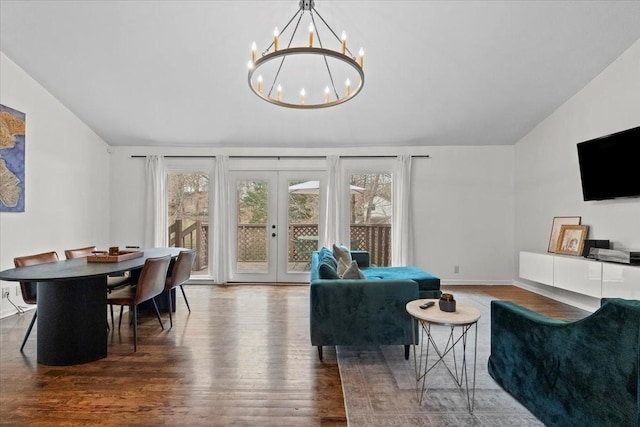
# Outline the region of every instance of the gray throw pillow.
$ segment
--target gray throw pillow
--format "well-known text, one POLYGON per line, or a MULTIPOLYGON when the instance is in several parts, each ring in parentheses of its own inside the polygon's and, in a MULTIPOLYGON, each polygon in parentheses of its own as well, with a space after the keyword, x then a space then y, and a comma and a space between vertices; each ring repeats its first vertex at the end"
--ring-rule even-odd
POLYGON ((348 269, 349 265, 350 264, 346 263, 345 262, 342 258, 338 260, 338 266, 337 271, 339 276, 341 277, 343 276, 345 271, 348 269))
POLYGON ((342 276, 343 279, 364 279, 366 278, 360 269, 359 269, 356 261, 352 261, 342 276))
POLYGON ((333 244, 333 254, 337 261, 343 260, 346 265, 349 266, 352 260, 351 255, 349 249, 345 246, 341 244, 333 244))

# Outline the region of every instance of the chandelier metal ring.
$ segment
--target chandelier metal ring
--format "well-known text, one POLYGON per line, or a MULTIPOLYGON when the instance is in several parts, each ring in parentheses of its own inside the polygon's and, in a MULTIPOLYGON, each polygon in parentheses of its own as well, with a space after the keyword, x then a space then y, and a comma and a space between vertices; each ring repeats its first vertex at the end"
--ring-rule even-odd
POLYGON ((299 0, 298 9, 280 32, 275 26, 272 42, 258 59, 256 41, 251 46, 251 59, 248 63, 248 84, 252 91, 260 98, 272 104, 283 107, 301 109, 319 109, 339 105, 354 98, 364 86, 364 49, 360 48, 357 61, 347 46, 347 36, 344 30, 340 38, 315 8, 315 0, 299 0), (326 49, 320 31, 329 31, 330 39, 338 42, 338 49, 326 49), (302 19, 308 12, 308 38, 303 36, 296 38, 302 19), (308 98, 305 87, 318 88, 320 82, 325 86, 323 103, 314 89, 308 98), (337 78, 345 78, 344 95, 338 93, 335 82, 337 78), (300 90, 298 103, 292 101, 291 88, 297 86, 300 90), (289 39, 286 48, 279 48, 281 38, 286 33, 289 39), (266 88, 263 92, 263 85, 268 81, 266 88), (285 93, 283 84, 289 88, 285 93), (277 83, 276 94, 272 93, 277 83), (327 70, 324 76, 320 70, 327 70), (314 46, 314 39, 319 46, 314 46), (287 57, 292 57, 286 64, 287 57), (257 78, 253 79, 259 69, 257 78), (318 59, 322 60, 318 63, 314 62, 318 59), (279 60, 279 64, 272 61, 279 60), (291 25, 292 30, 287 32, 291 25))
POLYGON ((355 97, 361 90, 364 84, 364 72, 362 68, 355 59, 334 50, 324 48, 308 47, 295 47, 278 50, 264 55, 255 61, 253 67, 249 69, 248 76, 248 83, 252 91, 258 96, 264 100, 273 104, 285 107, 303 109, 316 109, 334 106, 341 104, 355 97), (352 67, 359 74, 359 80, 357 85, 354 89, 350 91, 349 95, 335 100, 322 103, 304 104, 295 104, 281 101, 271 97, 263 92, 256 89, 252 82, 252 78, 255 72, 263 65, 273 60, 293 55, 315 55, 334 58, 352 67))

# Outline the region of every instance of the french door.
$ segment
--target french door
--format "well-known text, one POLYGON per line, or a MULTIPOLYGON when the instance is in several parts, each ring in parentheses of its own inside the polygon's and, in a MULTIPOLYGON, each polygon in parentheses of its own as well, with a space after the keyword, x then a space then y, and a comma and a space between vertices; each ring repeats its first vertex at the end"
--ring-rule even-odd
POLYGON ((309 279, 310 252, 317 249, 321 228, 322 203, 324 191, 323 179, 324 173, 317 171, 232 171, 229 177, 231 209, 230 251, 231 267, 230 278, 231 282, 306 283, 309 279))

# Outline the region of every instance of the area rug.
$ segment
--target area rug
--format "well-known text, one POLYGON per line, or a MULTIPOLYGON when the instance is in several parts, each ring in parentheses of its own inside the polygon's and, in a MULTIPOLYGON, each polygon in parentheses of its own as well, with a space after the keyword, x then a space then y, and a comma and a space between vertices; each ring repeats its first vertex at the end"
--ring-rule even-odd
MULTIPOLYGON (((488 374, 487 363, 490 352, 490 302, 493 298, 459 292, 455 294, 456 300, 475 306, 482 311, 482 316, 478 323, 477 360, 475 398, 473 414, 469 413, 464 385, 461 390, 441 363, 427 375, 427 389, 420 405, 418 401, 413 354, 412 350, 409 360, 404 360, 404 348, 400 346, 338 346, 336 350, 342 383, 349 427, 373 426, 544 426, 541 422, 524 407, 500 388, 488 374)), ((432 327, 432 331, 439 346, 444 347, 449 333, 449 327, 432 327)), ((473 360, 472 346, 466 355, 473 360)), ((446 359, 449 364, 453 363, 451 353, 446 359)), ((468 339, 473 340, 472 331, 468 339)), ((469 367, 472 376, 472 363, 469 367)))

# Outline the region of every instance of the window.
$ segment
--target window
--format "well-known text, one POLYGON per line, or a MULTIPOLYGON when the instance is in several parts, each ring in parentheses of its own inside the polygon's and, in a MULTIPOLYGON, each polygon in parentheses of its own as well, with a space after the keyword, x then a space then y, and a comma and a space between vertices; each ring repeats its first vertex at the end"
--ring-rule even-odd
POLYGON ((392 207, 392 174, 388 172, 375 172, 371 173, 353 173, 349 175, 350 191, 350 236, 351 250, 368 250, 371 256, 371 263, 380 266, 386 266, 391 265, 391 245, 392 207))
POLYGON ((182 247, 199 250, 191 275, 208 275, 208 250, 209 220, 209 172, 197 171, 195 172, 167 172, 167 180, 168 220, 169 246, 176 247, 182 247))

